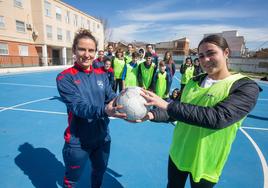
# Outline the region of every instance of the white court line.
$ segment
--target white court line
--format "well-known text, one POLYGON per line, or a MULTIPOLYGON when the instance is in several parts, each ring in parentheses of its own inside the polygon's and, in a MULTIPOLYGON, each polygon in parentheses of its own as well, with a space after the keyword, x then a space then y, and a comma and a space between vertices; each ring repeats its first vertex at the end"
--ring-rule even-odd
POLYGON ((260 101, 268 101, 268 99, 257 99, 260 101))
POLYGON ((264 128, 250 127, 244 127, 244 126, 241 128, 246 129, 259 130, 268 131, 268 128, 264 128))
POLYGON ((240 129, 245 136, 247 137, 254 147, 257 152, 257 154, 258 154, 261 161, 263 171, 264 179, 264 186, 262 187, 267 188, 268 186, 268 168, 267 163, 264 156, 262 152, 256 143, 248 133, 241 127, 240 129))
MULTIPOLYGON (((56 114, 63 115, 67 115, 67 113, 61 112, 52 111, 40 110, 27 109, 21 108, 12 108, 9 110, 20 111, 32 112, 41 113, 56 114)), ((5 107, 0 107, 0 109, 4 108, 5 107)))
MULTIPOLYGON (((61 112, 52 111, 38 110, 29 109, 19 108, 10 108, 9 106, 9 110, 20 111, 32 112, 39 113, 43 113, 54 114, 63 115, 67 115, 67 113, 61 112)), ((108 118, 113 119, 118 119, 120 118, 110 117, 108 118)), ((6 107, 0 107, 0 109, 6 109, 6 107)))
POLYGON ((31 101, 30 101, 23 103, 19 104, 9 107, 1 109, 0 112, 1 112, 12 109, 16 107, 23 106, 24 105, 33 103, 42 101, 47 100, 54 98, 55 97, 46 97, 48 98, 43 98, 31 101))
POLYGON ((56 88, 56 86, 43 85, 39 85, 25 84, 10 83, 4 82, 0 82, 0 84, 4 85, 8 85, 21 86, 32 87, 36 87, 51 88, 56 88))
POLYGON ((182 81, 176 76, 173 77, 180 82, 182 81))

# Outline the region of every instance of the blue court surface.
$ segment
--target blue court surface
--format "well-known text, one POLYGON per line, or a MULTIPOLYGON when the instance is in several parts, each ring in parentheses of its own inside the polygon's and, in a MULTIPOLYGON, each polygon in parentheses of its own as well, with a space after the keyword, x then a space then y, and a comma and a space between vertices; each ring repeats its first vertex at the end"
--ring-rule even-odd
MULTIPOLYGON (((59 71, 52 71, 7 75, 0 75, 0 143, 1 147, 0 154, 0 188, 7 188, 51 188, 62 187, 62 182, 64 170, 64 165, 61 152, 64 142, 63 133, 67 125, 67 118, 65 105, 60 100, 55 84, 55 77, 59 71)), ((169 147, 171 143, 173 128, 171 124, 147 122, 134 124, 118 119, 111 119, 110 128, 112 139, 111 153, 108 168, 105 174, 103 188, 161 188, 166 187, 167 177, 167 164, 169 147)), ((258 82, 263 89, 256 106, 244 122, 242 128, 239 130, 230 155, 219 182, 215 187, 220 188, 259 188, 268 187, 268 172, 267 168, 268 150, 268 83, 258 82)), ((79 183, 80 188, 89 187, 89 163, 79 183)), ((176 73, 172 88, 179 87, 180 73, 176 73)))

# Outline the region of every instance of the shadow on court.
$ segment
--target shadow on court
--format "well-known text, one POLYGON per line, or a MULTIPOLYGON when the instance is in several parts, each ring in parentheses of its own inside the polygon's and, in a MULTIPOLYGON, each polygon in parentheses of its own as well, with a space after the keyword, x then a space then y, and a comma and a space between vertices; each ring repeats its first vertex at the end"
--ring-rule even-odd
POLYGON ((61 102, 63 102, 62 98, 58 96, 55 96, 52 98, 48 100, 57 100, 61 102))
POLYGON ((24 174, 28 176, 32 183, 36 188, 58 188, 57 184, 61 186, 62 188, 64 169, 64 167, 62 163, 56 159, 55 155, 45 148, 35 148, 30 144, 26 142, 26 143, 20 145, 18 149, 18 151, 22 152, 20 154, 16 156, 15 161, 16 165, 24 172, 24 174))
MULTIPOLYGON (((35 148, 27 142, 19 146, 18 150, 21 153, 17 155, 14 160, 16 165, 23 171, 25 175, 27 175, 34 187, 39 188, 54 188, 63 187, 64 166, 55 156, 55 155, 45 148, 35 148)), ((120 188, 124 187, 114 178, 123 176, 108 168, 104 176, 103 186, 101 187, 108 188, 120 188)), ((78 184, 78 187, 89 187, 90 183, 89 176, 90 178, 89 171, 90 170, 86 170, 82 176, 78 184)), ((89 169, 88 165, 85 169, 89 169)))

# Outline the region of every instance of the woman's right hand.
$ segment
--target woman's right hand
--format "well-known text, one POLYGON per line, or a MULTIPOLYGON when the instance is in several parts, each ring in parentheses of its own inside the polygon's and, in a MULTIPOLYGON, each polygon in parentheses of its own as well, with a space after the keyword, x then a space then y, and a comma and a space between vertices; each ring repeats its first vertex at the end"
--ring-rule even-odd
POLYGON ((150 106, 154 106, 162 109, 167 110, 168 102, 164 100, 160 97, 158 96, 154 93, 150 91, 143 89, 141 89, 141 95, 146 99, 147 103, 144 105, 150 106))

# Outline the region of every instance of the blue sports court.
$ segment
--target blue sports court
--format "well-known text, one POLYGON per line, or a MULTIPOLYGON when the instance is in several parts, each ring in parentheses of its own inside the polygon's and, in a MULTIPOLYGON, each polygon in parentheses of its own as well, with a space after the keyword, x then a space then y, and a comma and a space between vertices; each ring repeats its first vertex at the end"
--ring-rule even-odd
MULTIPOLYGON (((32 188, 51 188, 62 187, 64 165, 61 152, 64 143, 63 134, 67 124, 66 108, 59 98, 55 83, 55 77, 60 71, 41 72, 0 75, 0 143, 1 147, 0 154, 0 187, 7 188, 32 188)), ((166 187, 167 177, 167 166, 169 147, 171 143, 173 128, 173 124, 147 122, 134 124, 118 119, 111 119, 110 128, 112 139, 111 153, 108 168, 105 174, 103 188, 161 188, 166 187)), ((258 82, 262 88, 257 105, 244 122, 242 127, 238 133, 232 148, 231 154, 223 171, 220 181, 216 188, 263 188, 268 187, 268 169, 267 165, 268 153, 268 83, 258 82)), ((89 166, 85 170, 78 187, 83 188, 89 186, 89 166)), ((179 87, 180 75, 177 71, 172 88, 179 87)))

